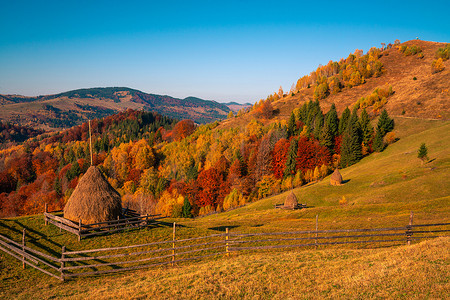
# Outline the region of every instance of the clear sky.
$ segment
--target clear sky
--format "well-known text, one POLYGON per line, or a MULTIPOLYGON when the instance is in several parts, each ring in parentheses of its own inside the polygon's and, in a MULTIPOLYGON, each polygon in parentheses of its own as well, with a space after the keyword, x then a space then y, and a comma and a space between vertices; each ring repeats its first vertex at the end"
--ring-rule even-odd
POLYGON ((316 69, 318 65, 347 56, 356 49, 368 50, 372 47, 398 39, 402 42, 417 38, 431 41, 450 42, 450 1, 249 1, 95 1, 44 1, 0 0, 0 94, 19 94, 31 96, 56 93, 80 88, 118 86, 124 86, 150 93, 169 95, 181 98, 192 96, 219 101, 254 102, 278 90, 280 84, 286 92, 298 78, 316 69))

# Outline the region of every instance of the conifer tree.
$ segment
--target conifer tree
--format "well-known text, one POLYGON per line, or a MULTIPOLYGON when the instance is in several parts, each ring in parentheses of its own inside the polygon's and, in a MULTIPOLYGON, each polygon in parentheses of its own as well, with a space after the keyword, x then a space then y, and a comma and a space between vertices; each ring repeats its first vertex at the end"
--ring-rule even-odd
POLYGON ((362 157, 362 152, 360 132, 358 117, 357 118, 356 110, 354 110, 349 120, 348 119, 348 124, 343 136, 341 148, 341 167, 347 167, 352 165, 359 161, 362 157))
POLYGON ((329 123, 327 122, 326 122, 323 127, 320 138, 320 144, 323 146, 327 147, 330 151, 332 154, 334 147, 334 138, 331 132, 329 123))
POLYGON ((389 132, 393 130, 394 128, 394 120, 389 117, 387 112, 386 109, 384 109, 381 114, 378 121, 377 125, 377 129, 379 130, 383 137, 389 132))
POLYGON ((366 146, 368 146, 373 136, 373 132, 374 132, 372 125, 370 123, 370 118, 365 108, 364 108, 361 114, 360 120, 360 124, 362 137, 362 143, 366 146))
POLYGON ((425 143, 422 143, 418 151, 418 158, 421 159, 424 163, 424 161, 428 160, 428 156, 427 155, 428 151, 426 146, 425 143))
POLYGON ((373 150, 377 152, 382 152, 384 149, 383 135, 379 129, 377 129, 373 144, 373 150))
POLYGON ((335 106, 334 102, 326 115, 325 119, 325 123, 329 124, 328 125, 333 138, 337 136, 339 132, 339 120, 335 106))
POLYGON ((338 131, 339 135, 342 135, 345 131, 347 127, 349 118, 350 118, 350 111, 347 106, 347 108, 343 111, 340 121, 339 119, 339 124, 338 131))
POLYGON ((191 214, 192 207, 187 196, 184 199, 184 201, 182 209, 182 217, 185 218, 191 218, 192 216, 192 212, 191 214))
POLYGON ((294 112, 291 112, 291 114, 288 122, 287 129, 287 134, 288 138, 294 135, 295 133, 296 126, 295 122, 296 120, 294 112))
POLYGON ((290 141, 290 145, 288 151, 286 163, 286 166, 284 170, 284 176, 286 177, 290 175, 295 175, 296 173, 296 162, 298 146, 298 140, 294 138, 290 141))
POLYGON ((56 176, 54 184, 54 189, 59 197, 60 196, 62 195, 62 189, 61 182, 58 176, 56 176))
POLYGON ((299 119, 304 123, 306 123, 306 121, 308 113, 308 103, 305 102, 301 107, 299 110, 298 115, 299 119))
POLYGON ((313 134, 316 139, 320 139, 321 134, 324 124, 324 117, 321 110, 319 108, 319 112, 316 115, 316 116, 314 124, 314 129, 313 134))

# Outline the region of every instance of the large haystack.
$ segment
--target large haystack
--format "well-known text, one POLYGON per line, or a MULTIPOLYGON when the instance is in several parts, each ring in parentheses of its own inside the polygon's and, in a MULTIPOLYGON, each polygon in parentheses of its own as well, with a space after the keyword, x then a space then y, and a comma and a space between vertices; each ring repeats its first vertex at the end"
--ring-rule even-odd
POLYGON ((286 198, 284 204, 284 208, 287 209, 294 209, 298 208, 298 203, 297 198, 293 192, 291 192, 286 198))
POLYGON ((115 220, 122 214, 121 196, 109 183, 95 166, 91 166, 84 175, 83 175, 68 201, 64 209, 64 218, 77 222, 81 219, 83 224, 89 224, 107 221, 115 220))
POLYGON ((336 186, 342 185, 342 180, 343 180, 341 175, 337 168, 336 168, 332 175, 331 176, 330 180, 330 184, 336 186))

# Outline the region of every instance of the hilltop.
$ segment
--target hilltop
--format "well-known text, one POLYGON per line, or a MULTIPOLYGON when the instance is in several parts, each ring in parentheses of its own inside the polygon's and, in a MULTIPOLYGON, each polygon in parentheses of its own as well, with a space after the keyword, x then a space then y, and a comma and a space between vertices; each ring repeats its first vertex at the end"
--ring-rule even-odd
POLYGON ((228 105, 209 100, 205 100, 194 97, 188 97, 184 99, 180 99, 165 95, 148 94, 141 91, 124 87, 113 87, 109 88, 92 88, 75 90, 57 94, 34 97, 28 97, 17 95, 0 95, 0 120, 7 121, 17 124, 48 130, 53 130, 71 127, 75 125, 79 125, 89 119, 105 117, 127 109, 153 111, 177 119, 191 119, 197 123, 206 123, 224 119, 231 110, 238 110, 247 106, 234 103, 228 105))
MULTIPOLYGON (((439 48, 445 47, 446 43, 442 43, 417 40, 411 40, 381 51, 379 59, 383 67, 383 72, 379 77, 375 76, 365 79, 365 83, 350 88, 345 87, 337 93, 328 95, 325 99, 320 99, 320 105, 323 110, 327 111, 330 107, 334 103, 339 114, 347 107, 352 108, 359 98, 368 96, 376 89, 391 85, 394 92, 389 98, 384 107, 390 115, 411 118, 439 119, 446 120, 450 119, 450 60, 444 61, 445 68, 442 72, 432 73, 431 65, 439 48), (416 55, 406 56, 398 50, 403 46, 414 46, 422 48, 423 58, 416 55)), ((315 85, 311 84, 310 86, 299 90, 294 93, 285 93, 282 98, 271 103, 275 112, 274 117, 270 119, 268 123, 288 119, 292 111, 304 103, 313 99, 315 85)), ((256 110, 233 119, 223 121, 218 129, 244 126, 257 116, 256 110)))

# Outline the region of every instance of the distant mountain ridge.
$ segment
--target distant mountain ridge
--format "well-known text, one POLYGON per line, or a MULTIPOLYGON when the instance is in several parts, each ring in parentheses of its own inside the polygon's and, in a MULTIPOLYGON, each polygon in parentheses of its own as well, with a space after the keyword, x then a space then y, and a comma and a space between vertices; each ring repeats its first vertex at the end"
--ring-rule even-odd
POLYGON ((18 95, 0 95, 0 119, 17 124, 49 130, 65 128, 80 124, 88 119, 104 117, 130 108, 139 110, 154 111, 167 116, 178 119, 191 119, 197 123, 207 123, 224 119, 231 110, 235 111, 250 106, 234 103, 228 105, 209 100, 205 100, 195 97, 189 97, 181 99, 165 95, 148 94, 138 90, 125 87, 99 87, 74 90, 51 95, 45 95, 33 97, 29 97, 18 95))

